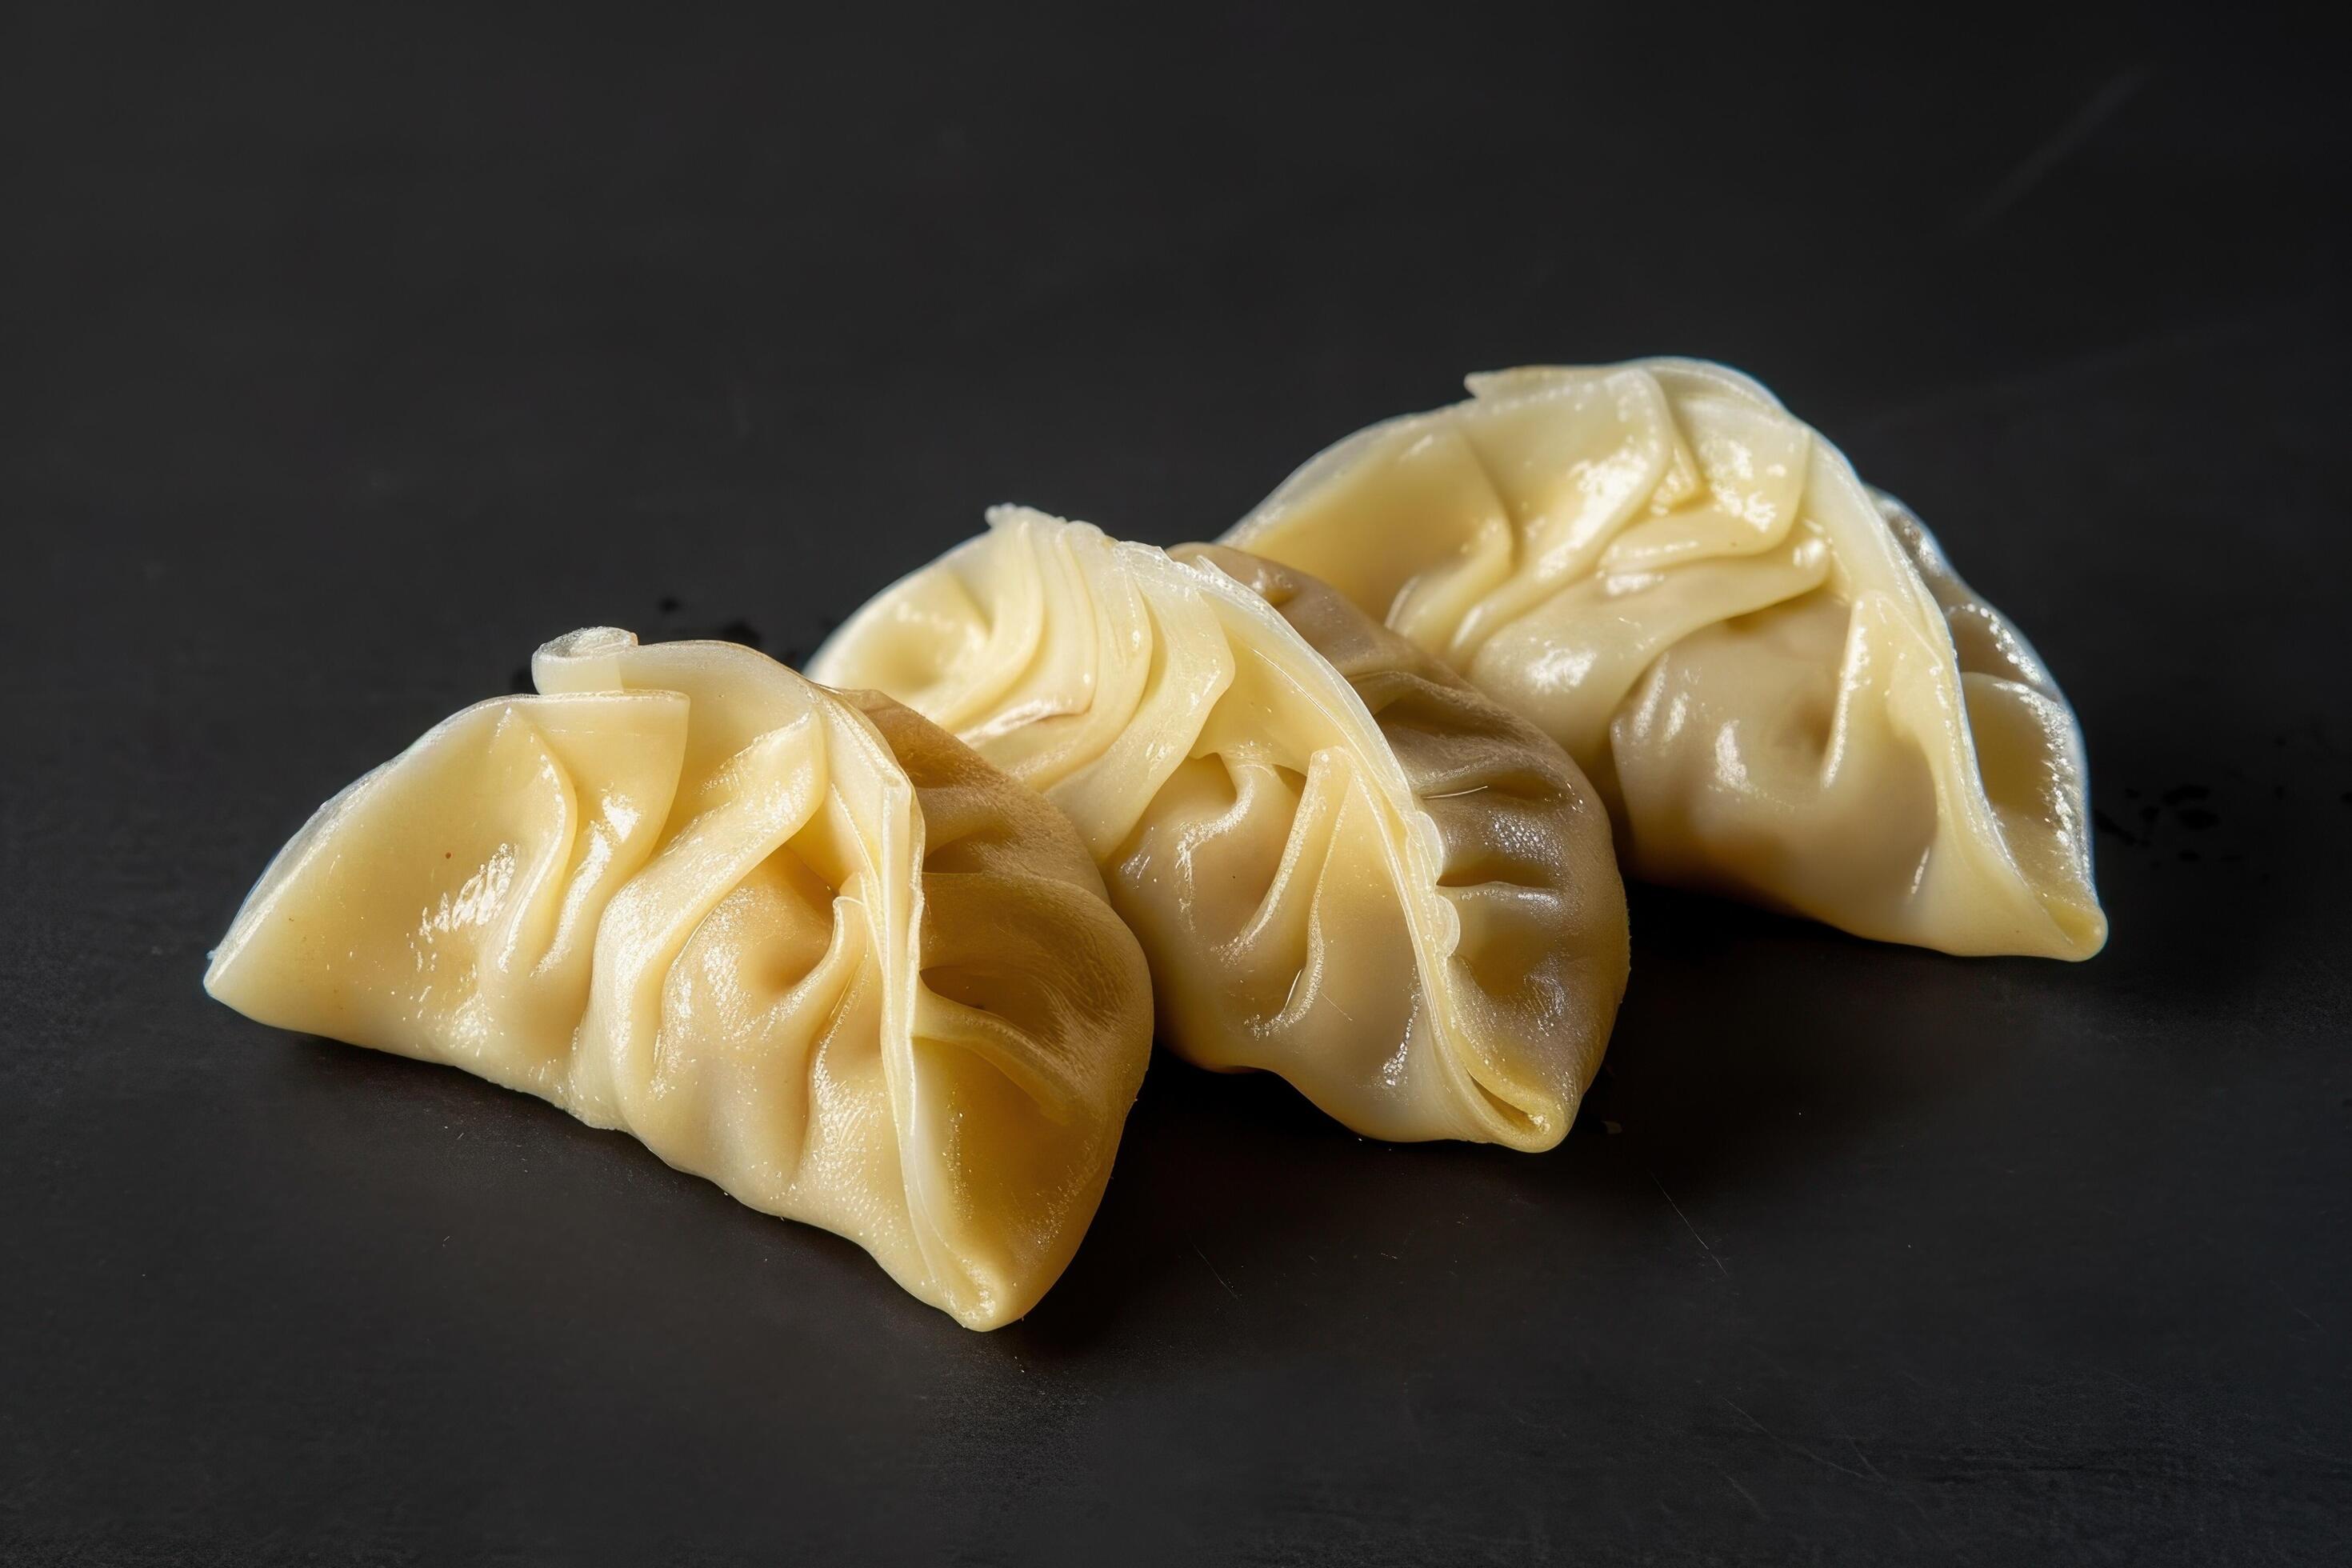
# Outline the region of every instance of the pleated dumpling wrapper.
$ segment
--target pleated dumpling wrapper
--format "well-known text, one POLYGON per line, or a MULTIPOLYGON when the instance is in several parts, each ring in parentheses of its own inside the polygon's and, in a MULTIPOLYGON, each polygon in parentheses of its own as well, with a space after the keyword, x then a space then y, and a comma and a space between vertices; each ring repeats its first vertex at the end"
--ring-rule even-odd
POLYGON ((921 718, 876 694, 830 692, 751 649, 718 641, 640 645, 625 631, 594 627, 547 645, 532 661, 539 695, 496 699, 462 710, 325 805, 268 867, 215 953, 205 984, 214 996, 260 1022, 442 1063, 547 1099, 593 1126, 625 1129, 674 1166, 709 1177, 751 1207, 837 1231, 865 1247, 908 1291, 976 1330, 1024 1314, 1062 1272, 1096 1210, 1150 1054, 1151 1018, 1146 966, 1077 837, 1052 807, 921 718))
POLYGON ((1657 359, 1601 368, 1528 369, 1470 377, 1470 401, 1371 426, 1313 458, 1224 537, 1227 543, 1307 570, 1561 742, 1604 793, 1631 876, 1725 891, 1819 919, 1858 935, 1965 953, 2090 957, 2107 933, 2093 880, 2084 742, 2070 708, 2024 637, 1960 581, 1915 516, 1862 484, 1844 457, 1748 377, 1701 361, 1657 359))
POLYGON ((988 531, 887 590, 841 628, 810 665, 819 679, 881 689, 925 712, 1066 811, 1105 871, 1113 901, 1144 942, 1166 1043, 1202 1066, 1275 1070, 1354 1131, 1395 1141, 1455 1137, 1543 1150, 1563 1137, 1600 1059, 1628 971, 1627 919, 1604 813, 1564 752, 1307 576, 1216 546, 1162 551, 1023 509, 996 508, 988 531))

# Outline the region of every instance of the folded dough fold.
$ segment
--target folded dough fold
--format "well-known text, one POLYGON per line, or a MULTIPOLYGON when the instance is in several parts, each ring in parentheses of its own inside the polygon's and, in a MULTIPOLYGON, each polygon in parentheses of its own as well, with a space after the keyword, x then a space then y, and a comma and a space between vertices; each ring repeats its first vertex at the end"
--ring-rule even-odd
POLYGON ((2071 709, 2021 634, 1958 578, 1916 516, 1860 483, 1844 458, 1748 377, 1698 361, 1659 359, 1599 368, 1532 368, 1470 377, 1470 401, 1369 427, 1313 458, 1224 537, 1229 544, 1307 570, 1561 742, 1603 793, 1633 875, 1712 889, 1813 916, 1860 935, 1969 953, 2089 957, 2106 938, 2092 874, 2084 743, 2071 709))
POLYGON ((532 661, 539 695, 492 700, 460 712, 321 807, 263 874, 215 955, 205 984, 214 996, 260 1022, 453 1065, 549 1100, 593 1125, 625 1129, 673 1165, 709 1177, 751 1207, 834 1229, 862 1245, 908 1290, 973 1328, 995 1327, 1029 1310, 1069 1260, 1097 1204, 1150 1047, 1147 971, 1084 848, 1057 813, 931 724, 877 694, 829 692, 751 649, 719 642, 639 646, 627 632, 595 627, 548 644, 532 661))
POLYGON ((1212 1068, 1274 1069, 1357 1131, 1391 1139, 1467 1138, 1540 1150, 1563 1137, 1600 1059, 1627 973, 1626 915, 1603 813, 1560 748, 1305 574, 1216 546, 1162 552, 1024 509, 997 508, 987 531, 883 593, 844 626, 810 663, 814 679, 885 690, 938 721, 1070 815, 1150 960, 1164 1039, 1187 1058, 1212 1068))

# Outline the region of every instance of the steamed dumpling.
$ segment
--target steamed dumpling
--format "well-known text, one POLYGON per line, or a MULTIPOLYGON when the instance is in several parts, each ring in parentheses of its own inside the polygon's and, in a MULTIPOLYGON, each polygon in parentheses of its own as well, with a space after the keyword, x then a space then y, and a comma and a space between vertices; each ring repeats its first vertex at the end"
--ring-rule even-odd
POLYGON ((495 699, 459 712, 325 805, 270 865, 214 956, 205 984, 214 996, 260 1022, 444 1063, 549 1100, 593 1126, 624 1128, 675 1166, 709 1177, 750 1206, 836 1231, 866 1247, 907 1290, 973 1328, 995 1328, 1030 1309, 1066 1265, 1097 1207, 1150 1048, 1147 969, 1083 847, 1059 814, 935 727, 885 698, 826 691, 753 650, 720 642, 639 646, 630 633, 597 627, 547 645, 532 662, 540 696, 495 699))
POLYGON ((1747 376, 1701 362, 1654 359, 1614 367, 1519 370, 1470 378, 1470 401, 1370 427, 1311 460, 1226 536, 1227 542, 1311 572, 1565 745, 1605 795, 1633 876, 1727 891, 1818 918, 1860 935, 1964 952, 2089 957, 2107 931, 2092 878, 2084 744, 2071 709, 2021 634, 1959 580, 1915 516, 1863 486, 1843 457, 1747 376))
POLYGON ((1169 553, 1022 509, 998 508, 985 533, 887 590, 845 626, 810 665, 816 679, 882 689, 926 713, 1063 808, 1076 825, 1150 960, 1164 1038, 1183 1056, 1208 1068, 1274 1069, 1351 1129, 1387 1139, 1463 1138, 1542 1150, 1562 1138, 1600 1059, 1628 971, 1627 921, 1604 815, 1561 750, 1307 576, 1231 550, 1195 545, 1169 553))

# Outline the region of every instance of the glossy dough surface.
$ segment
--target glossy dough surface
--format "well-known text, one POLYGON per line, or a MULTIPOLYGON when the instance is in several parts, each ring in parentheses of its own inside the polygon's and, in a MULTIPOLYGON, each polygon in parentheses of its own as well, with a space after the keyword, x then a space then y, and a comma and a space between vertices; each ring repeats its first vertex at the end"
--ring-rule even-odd
POLYGON ((1023 509, 998 508, 986 532, 887 590, 845 626, 810 664, 816 679, 880 689, 928 714, 1067 812, 1105 871, 1113 900, 1144 942, 1167 1043, 1205 1067, 1276 1070, 1351 1129, 1388 1139, 1466 1138, 1540 1150, 1563 1136, 1601 1057, 1627 973, 1627 920, 1603 812, 1559 748, 1307 575, 1223 548, 1191 545, 1171 554, 1023 509))
POLYGON ((547 645, 532 664, 540 695, 491 700, 458 713, 323 806, 264 873, 215 956, 205 984, 216 998, 264 1023, 455 1066, 551 1100, 593 1126, 625 1129, 673 1165, 709 1177, 750 1206, 834 1230, 863 1245, 906 1289, 977 1329, 1024 1313, 1060 1274, 1096 1209, 1150 1051, 1148 979, 1136 942, 1110 909, 1095 866, 1059 814, 933 726, 885 698, 826 691, 753 650, 721 642, 639 646, 628 633, 598 627, 547 645))
POLYGON ((1861 935, 1958 952, 2087 958, 2106 937, 2092 877, 2083 741, 2071 710, 2023 636, 1960 581, 1915 516, 1861 484, 1842 455, 1745 375, 1698 361, 1651 360, 1614 367, 1519 370, 1470 378, 1470 401, 1368 428, 1314 458, 1226 536, 1227 542, 1309 571, 1563 743, 1605 795, 1633 875, 1727 891, 1810 915, 1861 935))

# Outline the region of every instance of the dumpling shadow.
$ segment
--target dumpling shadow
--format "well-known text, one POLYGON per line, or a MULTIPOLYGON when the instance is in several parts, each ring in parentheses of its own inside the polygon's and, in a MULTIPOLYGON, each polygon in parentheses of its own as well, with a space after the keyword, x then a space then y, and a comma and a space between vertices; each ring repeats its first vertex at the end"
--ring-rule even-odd
POLYGON ((415 1293, 418 1311, 446 1310, 429 1279, 408 1268, 378 1272, 425 1233, 461 1228, 496 1258, 478 1262, 470 1280, 519 1322, 557 1312, 584 1336, 646 1332, 646 1312, 666 1316, 672 1339, 684 1323, 714 1344, 772 1331, 778 1320, 832 1322, 834 1334, 950 1342, 967 1331, 898 1288, 857 1243, 817 1226, 782 1219, 744 1205, 713 1182, 669 1165, 627 1132, 589 1127, 551 1104, 446 1067, 313 1037, 289 1037, 267 1091, 289 1102, 274 1120, 292 1129, 304 1146, 304 1204, 335 1223, 319 1228, 372 1277, 371 1292, 415 1293))
POLYGON ((1327 1118, 1285 1080, 1270 1073, 1225 1074, 1203 1070, 1156 1047, 1153 1061, 1124 1134, 1111 1181, 1089 1233, 1060 1281, 1025 1319, 992 1337, 1013 1350, 1051 1359, 1079 1355, 1143 1300, 1168 1295, 1232 1297, 1235 1284, 1218 1269, 1221 1250, 1255 1251, 1277 1228, 1293 1243, 1307 1238, 1298 1199, 1321 1190, 1342 1189, 1365 1142, 1327 1118))
MULTIPOLYGON (((2005 1044, 1985 1037, 1988 994, 2011 1006, 2021 978, 2073 967, 2032 960, 1964 960, 1913 948, 1862 941, 1814 923, 1698 893, 1638 885, 1631 892, 1633 936, 1633 975, 1602 1069, 1586 1100, 1570 1140, 1687 1199, 1800 1175, 1927 1103, 1961 1096, 1998 1064, 2005 1044)), ((1537 1189, 1583 1177, 1580 1161, 1536 1160, 1513 1168, 1521 1181, 1537 1189)))
POLYGON ((1654 1181, 1692 1200, 1732 1184, 1776 1179, 1836 1151, 1927 1096, 1958 1093, 1982 1067, 1982 1053, 1887 1037, 1892 1016, 1908 1032, 1924 1018, 1953 1015, 1955 994, 1982 985, 1983 975, 1961 960, 1855 941, 1815 925, 1701 895, 1634 889, 1634 974, 1604 1067, 1563 1146, 1534 1155, 1458 1142, 1390 1144, 1351 1134, 1273 1074, 1213 1075, 1160 1052, 1131 1120, 1102 1212, 1067 1274, 1028 1319, 994 1337, 1025 1357, 1075 1358, 1133 1313, 1233 1314, 1236 1330, 1284 1341, 1318 1331, 1307 1303, 1436 1289, 1433 1259, 1489 1256, 1507 1236, 1557 1235, 1559 1225, 1614 1229, 1632 1205, 1658 1203, 1654 1181))
MULTIPOLYGON (((1633 888, 1633 974, 1603 1068, 1566 1145, 1539 1156, 1463 1144, 1394 1145, 1357 1137, 1273 1074, 1213 1074, 1156 1051, 1099 1212, 1066 1273, 1025 1320, 971 1342, 1044 1364, 1076 1363, 1139 1334, 1234 1332, 1282 1343, 1302 1342, 1338 1301, 1373 1310, 1382 1290, 1447 1289, 1445 1267, 1566 1226, 1608 1232, 1665 1188, 1685 1207, 1730 1191, 1797 1180, 1929 1103, 1964 1096, 2030 1041, 2000 1033, 2002 1019, 2039 1016, 2087 978, 2081 967, 2042 961, 1969 960, 1849 938, 1824 927, 1698 894, 1633 888)), ((564 1230, 563 1265, 586 1276, 620 1256, 669 1258, 716 1300, 745 1289, 774 1289, 869 1321, 877 1311, 909 1344, 963 1331, 899 1294, 852 1243, 748 1210, 707 1182, 676 1172, 622 1135, 586 1129, 551 1107, 446 1069, 321 1041, 290 1042, 278 1091, 304 1102, 289 1119, 322 1142, 321 1164, 373 1210, 385 1194, 427 1192, 445 1208, 488 1202, 518 1235, 549 1225, 564 1230), (691 1246, 663 1240, 692 1211, 691 1246)))
MULTIPOLYGON (((1041 1363, 1085 1359, 1106 1336, 1133 1329, 1153 1301, 1185 1309, 1234 1304, 1231 1255, 1309 1253, 1382 1146, 1356 1138, 1271 1074, 1211 1074, 1158 1052, 1129 1121, 1104 1201, 1069 1268, 1026 1318, 989 1334, 973 1334, 898 1289, 854 1241, 748 1208, 709 1180, 672 1168, 626 1133, 589 1128, 553 1106, 450 1068, 313 1037, 284 1036, 264 1092, 285 1102, 270 1114, 302 1143, 303 1204, 328 1216, 344 1265, 369 1274, 371 1292, 430 1291, 423 1279, 383 1266, 458 1218, 504 1255, 474 1279, 520 1321, 563 1300, 583 1334, 617 1331, 621 1315, 583 1311, 583 1302, 659 1279, 658 1302, 632 1309, 669 1315, 715 1343, 763 1331, 778 1316, 823 1318, 849 1341, 879 1337, 919 1353, 982 1354, 1041 1363)), ((444 1310, 421 1295, 415 1310, 444 1310)))

